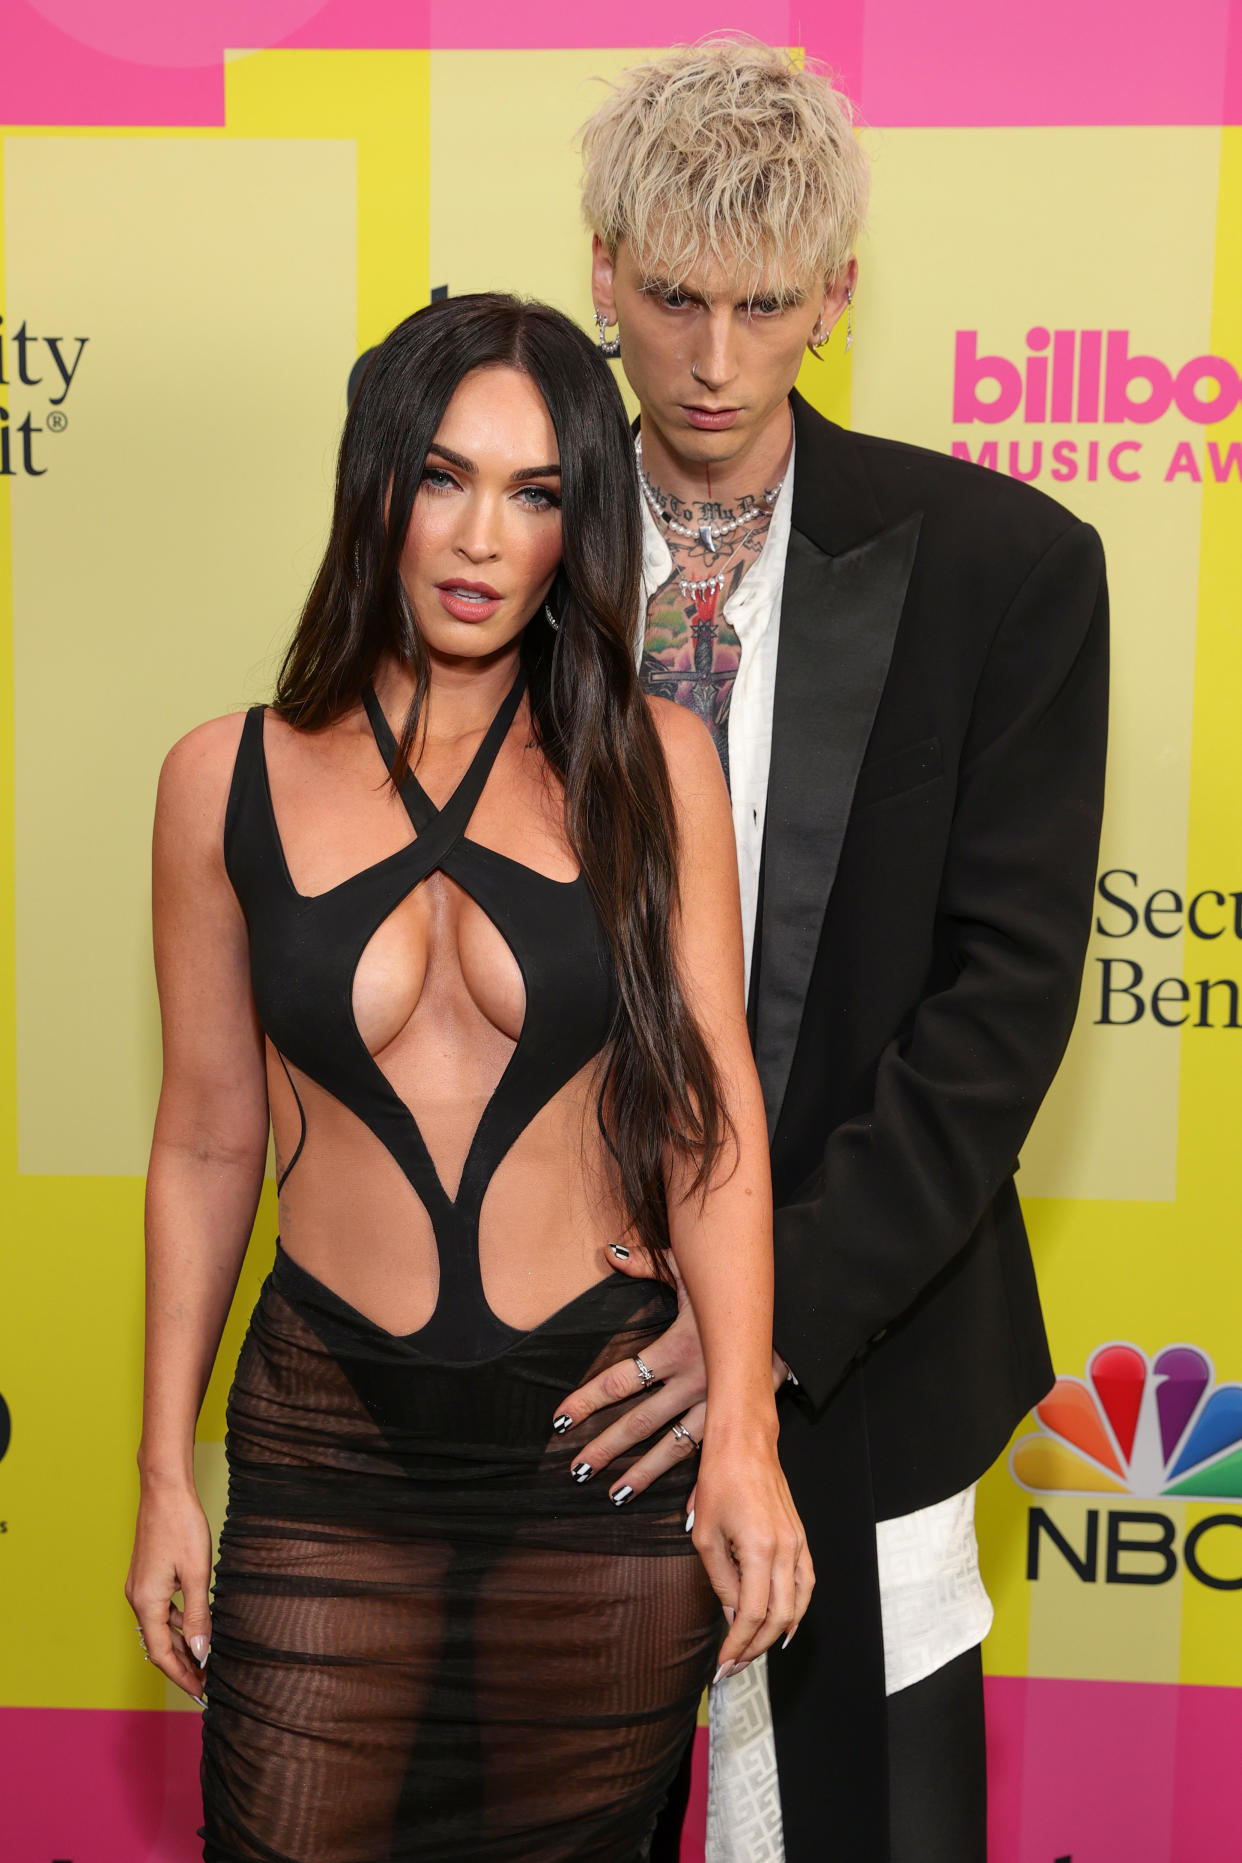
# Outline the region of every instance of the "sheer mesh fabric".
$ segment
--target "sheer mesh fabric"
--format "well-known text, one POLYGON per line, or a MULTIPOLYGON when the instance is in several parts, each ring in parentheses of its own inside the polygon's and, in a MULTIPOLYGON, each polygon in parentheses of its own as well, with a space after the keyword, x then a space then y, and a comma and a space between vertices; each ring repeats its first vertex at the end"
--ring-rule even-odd
MULTIPOLYGON (((674 1297, 660 1285, 600 1273, 601 1244, 619 1225, 594 1150, 594 1065, 616 1010, 607 950, 582 881, 558 882, 465 836, 522 696, 519 679, 455 794, 438 810, 411 777, 401 791, 414 833, 407 844, 314 896, 296 890, 276 823, 259 708, 247 718, 229 799, 225 859, 248 920, 255 999, 269 1039, 285 1236, 244 1344, 229 1404, 230 1504, 217 1567, 203 1769, 205 1859, 296 1863, 380 1863, 380 1859, 641 1859, 722 1633, 718 1607, 682 1524, 692 1466, 615 1511, 603 1483, 575 1485, 569 1465, 589 1452, 590 1424, 565 1443, 550 1430, 557 1399, 598 1370, 642 1350, 672 1319, 674 1297)), ((382 711, 368 695, 379 755, 393 755, 382 711)))
POLYGON ((379 1859, 595 1859, 631 1863, 640 1857, 687 1736, 720 1639, 719 1611, 682 1527, 691 1467, 616 1512, 601 1488, 570 1481, 569 1464, 589 1449, 590 1425, 571 1449, 549 1431, 558 1395, 650 1341, 672 1317, 664 1292, 616 1276, 483 1366, 435 1367, 355 1313, 282 1253, 260 1300, 239 1365, 229 1409, 230 1504, 216 1580, 203 1772, 206 1859, 297 1859, 299 1863, 379 1863, 379 1859))

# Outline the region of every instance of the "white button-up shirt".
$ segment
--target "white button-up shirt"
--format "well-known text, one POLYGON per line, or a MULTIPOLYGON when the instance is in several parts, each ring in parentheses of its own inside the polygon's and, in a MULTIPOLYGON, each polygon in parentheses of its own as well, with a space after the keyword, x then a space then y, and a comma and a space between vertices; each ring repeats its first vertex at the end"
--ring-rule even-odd
MULTIPOLYGON (((992 1625, 992 1609, 978 1570, 973 1488, 907 1516, 878 1523, 877 1540, 887 1691, 891 1694, 923 1679, 982 1640, 992 1625)), ((770 759, 781 600, 792 512, 794 461, 792 453, 762 552, 722 611, 740 643, 740 662, 732 690, 728 723, 730 787, 741 893, 746 978, 749 985, 756 921, 770 759)), ((707 1863, 740 1863, 784 1857, 765 1665, 760 1661, 712 1691, 711 1778, 707 1863)), ((672 573, 671 553, 644 499, 643 560, 644 605, 672 573)))

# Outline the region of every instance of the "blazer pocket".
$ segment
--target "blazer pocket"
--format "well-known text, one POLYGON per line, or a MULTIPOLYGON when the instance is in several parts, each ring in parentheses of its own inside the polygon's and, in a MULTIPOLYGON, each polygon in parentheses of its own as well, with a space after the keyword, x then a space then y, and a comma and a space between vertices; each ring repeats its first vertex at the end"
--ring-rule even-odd
POLYGON ((938 738, 929 738, 911 745, 899 751, 864 764, 860 772, 853 799, 853 809, 858 810, 903 794, 939 778, 942 772, 941 746, 938 738))

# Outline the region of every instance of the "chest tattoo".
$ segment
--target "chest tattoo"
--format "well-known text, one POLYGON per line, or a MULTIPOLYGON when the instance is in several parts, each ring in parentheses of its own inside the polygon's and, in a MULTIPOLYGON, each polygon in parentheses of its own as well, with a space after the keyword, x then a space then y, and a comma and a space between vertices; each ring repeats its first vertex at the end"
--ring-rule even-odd
POLYGON ((705 501, 691 506, 651 484, 662 517, 666 511, 677 526, 661 524, 673 562, 667 579, 649 596, 640 679, 644 690, 682 703, 701 717, 711 732, 728 780, 728 726, 731 696, 741 654, 741 644, 723 611, 763 549, 771 522, 771 505, 748 496, 731 505, 705 501))

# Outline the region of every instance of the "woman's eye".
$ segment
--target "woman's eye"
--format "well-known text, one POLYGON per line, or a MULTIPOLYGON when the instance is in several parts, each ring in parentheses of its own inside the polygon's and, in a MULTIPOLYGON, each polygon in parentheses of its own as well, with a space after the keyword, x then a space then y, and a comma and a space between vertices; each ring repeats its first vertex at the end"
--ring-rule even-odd
POLYGON ((444 492, 455 488, 455 482, 449 473, 443 469, 426 466, 424 471, 421 483, 434 492, 444 492))
POLYGON ((561 500, 556 494, 545 488, 532 485, 523 488, 519 496, 519 502, 526 502, 529 508, 537 510, 552 510, 560 508, 561 500))

